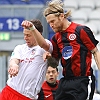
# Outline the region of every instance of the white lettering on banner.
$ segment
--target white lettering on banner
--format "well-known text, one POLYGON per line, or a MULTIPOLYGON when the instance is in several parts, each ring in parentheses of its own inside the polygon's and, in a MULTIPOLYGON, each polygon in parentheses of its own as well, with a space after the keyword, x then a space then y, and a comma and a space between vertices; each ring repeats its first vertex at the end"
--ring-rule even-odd
POLYGON ((16 19, 9 19, 7 20, 8 28, 10 31, 12 29, 17 30, 18 29, 20 25, 18 24, 20 24, 18 19, 14 18, 16 19))
POLYGON ((3 29, 3 23, 0 23, 0 29, 3 29))
POLYGON ((7 31, 7 32, 10 31, 22 31, 23 29, 21 26, 21 24, 24 19, 23 17, 0 17, 0 31, 4 31, 2 32, 7 31))

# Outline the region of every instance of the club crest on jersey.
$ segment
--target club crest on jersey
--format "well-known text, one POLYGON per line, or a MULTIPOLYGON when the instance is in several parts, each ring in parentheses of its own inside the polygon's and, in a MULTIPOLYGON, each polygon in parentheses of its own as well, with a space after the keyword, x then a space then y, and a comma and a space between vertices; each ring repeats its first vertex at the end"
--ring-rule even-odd
POLYGON ((35 53, 35 49, 32 50, 32 55, 36 54, 35 53))
POLYGON ((69 36, 69 40, 75 40, 76 39, 76 35, 74 34, 70 34, 69 36))

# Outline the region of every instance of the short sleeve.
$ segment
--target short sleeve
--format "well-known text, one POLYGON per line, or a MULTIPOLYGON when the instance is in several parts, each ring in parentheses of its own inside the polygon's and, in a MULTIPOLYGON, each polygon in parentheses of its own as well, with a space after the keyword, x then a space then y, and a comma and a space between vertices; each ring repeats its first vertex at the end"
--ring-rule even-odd
POLYGON ((45 39, 45 40, 50 46, 49 50, 48 50, 51 54, 53 50, 53 45, 52 44, 49 40, 45 39))
POLYGON ((96 40, 94 36, 92 31, 91 31, 89 27, 85 26, 81 29, 80 33, 80 37, 83 43, 88 49, 89 51, 90 49, 90 51, 94 49, 99 42, 100 41, 96 40))
POLYGON ((9 59, 18 58, 16 59, 21 59, 20 53, 21 55, 20 45, 19 45, 15 47, 11 55, 11 58, 9 59))

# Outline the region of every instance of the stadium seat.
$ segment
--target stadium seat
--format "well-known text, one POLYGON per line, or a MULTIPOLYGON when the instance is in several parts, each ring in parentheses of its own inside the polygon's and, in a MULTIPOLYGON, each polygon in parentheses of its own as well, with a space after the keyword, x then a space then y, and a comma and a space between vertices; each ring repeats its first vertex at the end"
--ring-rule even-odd
POLYGON ((12 4, 21 4, 19 5, 24 4, 38 4, 36 5, 40 4, 43 4, 43 6, 46 2, 47 1, 49 0, 11 0, 12 4))
POLYGON ((44 0, 30 0, 29 3, 32 4, 43 4, 43 5, 47 2, 44 0))
POLYGON ((96 22, 96 20, 100 21, 100 10, 96 10, 92 11, 89 15, 89 20, 95 20, 96 22))
POLYGON ((87 26, 91 29, 94 34, 98 34, 98 29, 95 24, 91 22, 88 22, 84 24, 87 26))
POLYGON ((100 10, 96 10, 92 11, 89 15, 89 21, 95 24, 99 31, 100 31, 100 10))
POLYGON ((11 3, 7 0, 0 0, 0 4, 9 4, 11 3))
POLYGON ((99 34, 95 35, 95 37, 99 42, 98 46, 100 51, 100 32, 99 34))
POLYGON ((64 6, 65 10, 72 10, 73 11, 78 9, 78 3, 74 0, 64 0, 63 3, 64 1, 64 6))
POLYGON ((72 21, 74 21, 80 24, 85 24, 83 23, 87 22, 88 18, 85 12, 80 10, 78 10, 72 13, 72 21))
POLYGON ((94 0, 80 0, 79 5, 79 9, 83 10, 88 14, 93 10, 95 9, 95 4, 94 0))
POLYGON ((48 31, 51 32, 53 31, 51 27, 48 25, 48 31))
POLYGON ((49 41, 55 33, 52 31, 53 32, 49 32, 48 37, 49 41))
POLYGON ((18 0, 11 0, 11 3, 15 5, 21 5, 25 4, 25 5, 30 3, 28 1, 18 0))
POLYGON ((100 0, 97 0, 95 1, 96 9, 99 9, 100 11, 100 0))

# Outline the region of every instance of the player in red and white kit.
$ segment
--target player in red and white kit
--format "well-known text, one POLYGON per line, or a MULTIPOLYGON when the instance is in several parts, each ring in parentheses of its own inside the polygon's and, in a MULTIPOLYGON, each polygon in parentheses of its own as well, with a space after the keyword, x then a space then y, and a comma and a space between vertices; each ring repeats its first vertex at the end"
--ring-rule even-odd
MULTIPOLYGON (((0 94, 0 100, 36 100, 38 98, 38 94, 40 91, 43 81, 44 81, 47 68, 47 62, 44 62, 43 57, 43 55, 45 51, 44 49, 40 47, 34 37, 33 33, 28 29, 24 27, 23 34, 24 32, 24 39, 26 43, 21 45, 16 46, 11 56, 9 64, 9 69, 8 71, 10 75, 10 77, 7 82, 7 86, 4 88, 0 94)), ((38 20, 32 20, 31 23, 33 23, 35 25, 35 29, 33 30, 39 30, 40 34, 41 32, 42 34, 43 28, 40 21, 38 20)), ((51 53, 52 51, 52 45, 50 41, 48 40, 45 41, 48 42, 51 47, 49 50, 51 53)))

